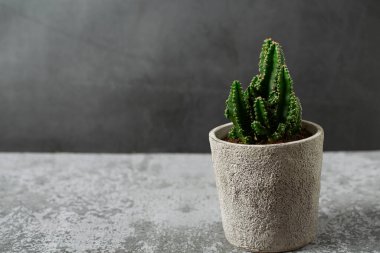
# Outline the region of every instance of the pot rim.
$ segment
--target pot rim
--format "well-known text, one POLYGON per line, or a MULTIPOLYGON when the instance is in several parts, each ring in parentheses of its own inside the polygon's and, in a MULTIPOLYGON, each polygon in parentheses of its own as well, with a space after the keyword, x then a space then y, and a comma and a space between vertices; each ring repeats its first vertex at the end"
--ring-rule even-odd
POLYGON ((305 120, 301 120, 303 125, 308 125, 313 127, 317 130, 316 131, 312 136, 299 140, 282 143, 268 144, 245 144, 233 143, 222 140, 217 137, 215 133, 220 130, 227 127, 231 126, 233 124, 232 122, 221 125, 214 128, 209 132, 209 138, 210 138, 214 141, 221 143, 225 145, 235 146, 239 146, 248 147, 248 146, 255 147, 276 147, 293 145, 301 143, 310 141, 320 137, 322 135, 323 137, 324 133, 323 128, 319 125, 313 122, 305 120))

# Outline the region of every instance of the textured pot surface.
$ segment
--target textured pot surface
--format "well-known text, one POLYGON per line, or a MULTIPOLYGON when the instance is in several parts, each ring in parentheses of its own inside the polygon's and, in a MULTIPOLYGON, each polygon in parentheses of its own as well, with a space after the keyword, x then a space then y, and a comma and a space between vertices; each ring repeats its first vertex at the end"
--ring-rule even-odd
POLYGON ((307 244, 315 239, 317 227, 318 209, 323 148, 323 128, 311 122, 303 121, 303 125, 313 136, 297 141, 280 144, 258 145, 247 145, 230 143, 222 140, 227 134, 233 123, 220 126, 212 130, 209 135, 213 164, 219 196, 224 231, 227 239, 232 245, 252 251, 267 252, 276 252, 297 249, 307 244))

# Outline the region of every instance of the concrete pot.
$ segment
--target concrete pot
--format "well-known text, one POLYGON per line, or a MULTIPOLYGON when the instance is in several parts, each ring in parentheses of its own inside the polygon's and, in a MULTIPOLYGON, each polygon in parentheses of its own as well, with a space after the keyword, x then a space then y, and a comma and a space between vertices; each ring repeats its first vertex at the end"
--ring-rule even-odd
POLYGON ((209 139, 211 148, 213 164, 219 196, 223 227, 227 240, 232 244, 240 248, 255 252, 277 252, 293 250, 304 246, 314 240, 316 236, 321 172, 323 149, 323 130, 319 125, 303 120, 303 126, 313 135, 305 139, 281 144, 255 145, 234 144, 222 140, 227 134, 233 123, 218 126, 209 133, 209 139))

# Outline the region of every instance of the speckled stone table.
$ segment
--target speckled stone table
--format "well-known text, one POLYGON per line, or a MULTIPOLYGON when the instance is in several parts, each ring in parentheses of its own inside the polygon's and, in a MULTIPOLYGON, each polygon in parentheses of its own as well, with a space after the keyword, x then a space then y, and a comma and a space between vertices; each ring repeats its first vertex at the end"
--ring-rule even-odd
MULTIPOLYGON (((81 154, 23 154, 1 153, 0 158, 0 252, 241 252, 230 245, 225 239, 223 233, 210 155, 140 154, 125 155, 81 154)), ((380 252, 380 152, 339 152, 337 153, 325 153, 323 166, 318 239, 313 243, 298 252, 380 252)))

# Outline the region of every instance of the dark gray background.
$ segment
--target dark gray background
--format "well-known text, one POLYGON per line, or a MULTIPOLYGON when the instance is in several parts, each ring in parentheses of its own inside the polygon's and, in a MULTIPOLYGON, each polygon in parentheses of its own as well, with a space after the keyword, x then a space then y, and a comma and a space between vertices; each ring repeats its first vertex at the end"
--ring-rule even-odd
POLYGON ((0 1, 0 151, 142 152, 208 152, 208 130, 227 121, 223 117, 224 104, 232 80, 239 79, 246 85, 257 70, 258 56, 263 38, 272 37, 283 45, 288 65, 295 83, 295 89, 303 104, 303 118, 317 122, 324 127, 326 133, 325 150, 380 149, 380 1, 322 1, 291 0, 287 1, 162 0, 150 1, 52 0, 20 1, 0 1))

